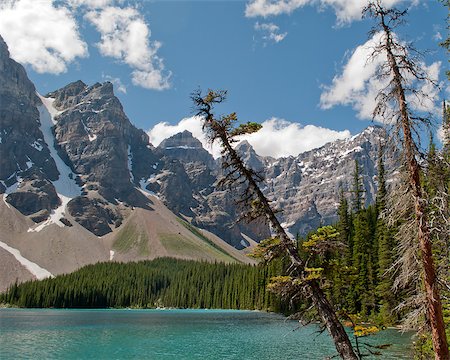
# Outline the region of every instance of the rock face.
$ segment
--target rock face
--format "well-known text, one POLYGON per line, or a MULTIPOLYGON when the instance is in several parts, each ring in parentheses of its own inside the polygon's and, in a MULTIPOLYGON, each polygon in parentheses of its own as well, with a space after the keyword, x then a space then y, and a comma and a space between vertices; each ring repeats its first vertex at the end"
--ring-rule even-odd
POLYGON ((38 221, 58 205, 60 201, 51 182, 57 179, 59 174, 40 129, 39 113, 37 107, 41 102, 32 83, 28 78, 23 67, 10 58, 6 44, 0 36, 0 170, 0 193, 15 192, 7 198, 8 202, 25 214, 38 221))

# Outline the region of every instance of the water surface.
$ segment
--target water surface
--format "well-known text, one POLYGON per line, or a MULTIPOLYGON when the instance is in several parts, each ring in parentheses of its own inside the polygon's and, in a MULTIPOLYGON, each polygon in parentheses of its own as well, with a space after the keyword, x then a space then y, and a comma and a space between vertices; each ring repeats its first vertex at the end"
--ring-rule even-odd
MULTIPOLYGON (((317 334, 318 326, 299 327, 297 321, 286 321, 283 316, 262 312, 223 310, 70 310, 36 309, 0 309, 0 359, 150 359, 154 360, 167 359, 255 359, 259 360, 288 359, 322 359, 335 354, 334 347, 326 333, 317 334)), ((373 344, 395 343, 389 350, 383 350, 382 359, 411 359, 410 345, 411 341, 411 334, 402 334, 394 330, 387 330, 361 341, 373 344)))

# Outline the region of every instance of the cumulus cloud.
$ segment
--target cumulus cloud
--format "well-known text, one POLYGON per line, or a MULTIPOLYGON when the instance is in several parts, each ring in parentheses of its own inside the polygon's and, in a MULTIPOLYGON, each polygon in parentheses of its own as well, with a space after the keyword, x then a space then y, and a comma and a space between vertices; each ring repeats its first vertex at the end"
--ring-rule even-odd
POLYGON ((382 33, 377 33, 364 44, 357 47, 344 66, 341 74, 333 78, 331 86, 324 86, 324 91, 321 95, 320 102, 322 109, 328 109, 336 105, 351 105, 357 112, 359 118, 366 119, 371 118, 376 102, 375 98, 379 90, 387 85, 375 76, 378 68, 387 59, 381 55, 369 61, 367 61, 376 46, 382 38, 382 33))
POLYGON ((344 139, 352 136, 348 130, 338 131, 312 125, 307 125, 303 127, 301 124, 277 118, 273 118, 262 122, 263 128, 257 132, 244 137, 254 148, 259 155, 277 157, 296 156, 303 152, 322 146, 327 143, 339 139, 344 139))
POLYGON ((61 6, 55 6, 51 0, 2 0, 0 4, 0 33, 8 45, 12 58, 21 63, 31 65, 34 70, 40 73, 46 72, 58 74, 66 71, 68 64, 79 58, 88 56, 87 44, 81 39, 76 21, 68 8, 61 6))
POLYGON ((287 36, 287 32, 281 33, 280 34, 280 30, 279 26, 278 26, 273 23, 262 23, 256 22, 254 26, 254 29, 262 33, 262 39, 266 42, 273 42, 278 43, 282 41, 287 36))
POLYGON ((166 89, 170 87, 169 79, 171 74, 165 72, 162 59, 158 57, 157 52, 162 43, 156 41, 150 42, 149 40, 151 33, 148 25, 143 17, 136 9, 131 7, 124 8, 108 6, 102 9, 89 11, 85 16, 96 28, 101 33, 101 40, 97 45, 102 55, 112 57, 124 62, 133 68, 132 77, 133 83, 142 87, 151 89, 160 90, 166 89))
MULTIPOLYGON (((340 139, 344 139, 352 136, 348 130, 341 131, 337 131, 312 125, 308 125, 303 127, 300 124, 277 118, 273 118, 262 122, 263 128, 256 133, 241 137, 243 140, 247 140, 259 155, 277 157, 295 156, 301 153, 321 146, 328 142, 340 139)), ((171 125, 167 123, 160 123, 154 126, 148 133, 150 141, 153 145, 158 146, 164 139, 183 131, 188 130, 198 139, 202 142, 203 146, 216 158, 220 156, 220 148, 218 144, 211 145, 205 137, 202 131, 201 118, 195 116, 190 118, 185 118, 175 125, 171 125)))
POLYGON ((0 32, 8 45, 12 57, 18 62, 31 65, 34 70, 40 73, 49 73, 58 74, 66 71, 69 64, 79 58, 88 57, 88 47, 78 31, 78 24, 75 15, 84 14, 79 21, 86 19, 93 24, 100 34, 101 40, 97 45, 102 55, 114 58, 130 66, 132 70, 131 74, 132 84, 150 89, 161 90, 169 88, 171 73, 165 70, 163 61, 157 53, 162 44, 157 41, 150 41, 151 34, 149 26, 136 8, 130 7, 119 7, 125 1, 119 0, 67 0, 62 2, 51 0, 0 0, 0 32))
MULTIPOLYGON (((388 79, 380 79, 377 75, 380 68, 387 60, 385 54, 380 54, 374 57, 370 57, 373 51, 383 38, 384 34, 380 32, 376 34, 364 44, 357 47, 353 52, 346 63, 343 67, 341 74, 334 77, 331 85, 323 87, 323 91, 320 100, 320 104, 323 109, 328 109, 338 105, 351 105, 357 112, 357 116, 362 119, 371 119, 373 111, 376 105, 376 97, 380 90, 384 89, 388 84, 388 79)), ((433 112, 436 110, 435 105, 438 95, 438 89, 432 82, 437 82, 441 66, 441 62, 436 62, 427 67, 423 62, 420 66, 431 81, 424 81, 418 82, 412 77, 405 73, 405 79, 411 83, 408 85, 414 86, 419 90, 419 94, 414 95, 410 94, 407 99, 411 107, 415 110, 433 112)), ((376 119, 375 120, 381 121, 384 119, 376 119)))
MULTIPOLYGON (((361 12, 366 2, 359 0, 250 0, 246 6, 245 15, 248 17, 264 17, 275 16, 283 14, 289 14, 298 9, 308 5, 317 6, 319 10, 330 6, 334 11, 337 18, 338 24, 344 24, 361 19, 361 12)), ((382 0, 385 7, 391 7, 403 0, 382 0)), ((416 0, 412 1, 412 3, 418 2, 416 0)))

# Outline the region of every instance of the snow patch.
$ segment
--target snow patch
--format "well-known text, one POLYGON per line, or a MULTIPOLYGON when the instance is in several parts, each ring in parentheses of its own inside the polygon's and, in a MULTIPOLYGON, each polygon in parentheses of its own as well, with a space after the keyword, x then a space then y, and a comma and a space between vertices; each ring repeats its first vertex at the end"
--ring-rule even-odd
POLYGON ((64 196, 59 193, 58 194, 58 195, 61 201, 61 205, 57 208, 51 211, 51 213, 48 219, 40 224, 33 228, 29 228, 26 232, 39 232, 46 227, 52 224, 56 224, 60 227, 64 227, 66 225, 59 220, 64 217, 65 211, 66 208, 68 203, 72 198, 64 196))
POLYGON ((65 226, 60 220, 65 213, 68 202, 73 198, 81 195, 81 189, 75 181, 75 175, 70 168, 64 162, 60 157, 54 145, 55 143, 55 139, 53 135, 52 128, 57 122, 54 118, 62 112, 53 107, 53 103, 55 99, 42 97, 42 96, 38 94, 43 104, 44 105, 38 106, 41 124, 40 128, 44 136, 44 140, 48 147, 52 158, 55 162, 57 169, 60 174, 58 180, 52 182, 59 197, 62 204, 56 209, 51 212, 50 216, 47 220, 33 228, 28 229, 28 232, 33 232, 40 231, 47 226, 51 224, 56 224, 61 227, 65 226))
POLYGON ((359 152, 363 150, 361 146, 357 146, 351 149, 347 150, 341 154, 341 156, 345 156, 353 152, 359 152))
POLYGON ((29 145, 31 146, 37 150, 40 151, 42 151, 43 147, 39 142, 39 140, 37 141, 35 141, 31 144, 29 145))
POLYGON ((86 125, 82 119, 81 122, 85 131, 87 134, 90 142, 91 142, 97 139, 97 135, 95 134, 90 134, 93 132, 91 128, 86 125))
POLYGON ((169 147, 165 147, 166 150, 179 149, 191 149, 198 150, 198 147, 194 147, 183 145, 179 146, 169 147))
POLYGON ((0 241, 0 247, 7 251, 15 257, 17 261, 18 261, 31 273, 39 280, 51 277, 52 278, 55 276, 49 272, 49 271, 41 267, 35 263, 25 258, 21 255, 20 251, 0 241))
POLYGON ((27 169, 30 169, 33 165, 33 163, 29 157, 27 157, 28 159, 27 163, 26 161, 27 169))
POLYGON ((151 177, 145 180, 146 179, 141 179, 139 182, 140 187, 138 188, 137 189, 142 193, 145 195, 150 195, 155 197, 158 198, 157 194, 152 191, 151 191, 146 188, 148 185, 148 184, 152 183, 156 175, 152 174, 151 177))

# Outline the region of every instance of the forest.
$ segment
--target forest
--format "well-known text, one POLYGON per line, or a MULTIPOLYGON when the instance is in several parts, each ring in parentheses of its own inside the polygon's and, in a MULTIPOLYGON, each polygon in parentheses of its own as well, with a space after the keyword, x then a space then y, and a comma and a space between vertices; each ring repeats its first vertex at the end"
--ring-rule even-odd
POLYGON ((0 303, 8 303, 19 307, 36 308, 122 308, 126 307, 143 308, 170 307, 179 308, 253 309, 276 311, 285 311, 277 296, 266 292, 265 288, 269 279, 281 271, 282 263, 278 261, 268 266, 254 266, 239 264, 209 263, 169 258, 160 258, 152 261, 144 261, 133 263, 121 263, 113 262, 88 265, 75 272, 39 281, 33 281, 12 285, 8 292, 0 295, 0 303))

